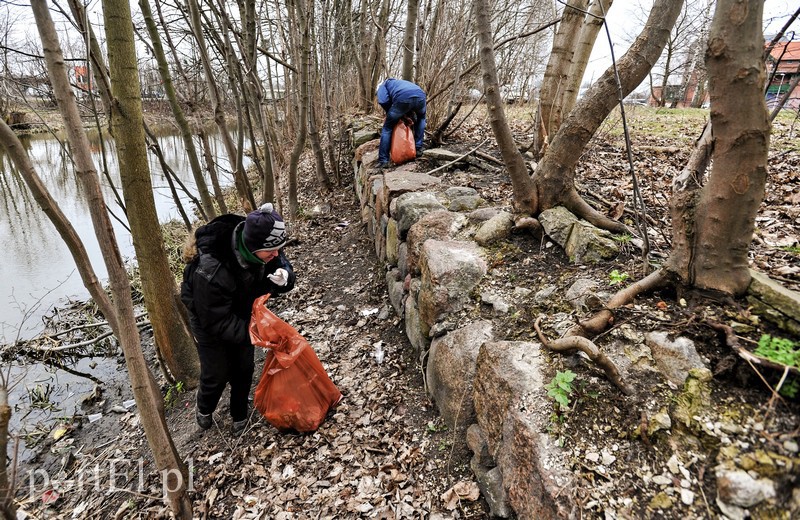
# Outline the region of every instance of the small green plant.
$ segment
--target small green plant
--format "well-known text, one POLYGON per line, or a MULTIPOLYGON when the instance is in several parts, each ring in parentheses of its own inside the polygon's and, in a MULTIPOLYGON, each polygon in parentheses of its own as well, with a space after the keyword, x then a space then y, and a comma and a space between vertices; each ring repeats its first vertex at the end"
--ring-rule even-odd
POLYGON ((169 386, 169 387, 164 398, 165 406, 170 409, 179 399, 179 395, 185 391, 185 387, 183 381, 178 381, 173 385, 169 386))
POLYGON ((764 334, 760 339, 757 347, 754 353, 777 363, 788 366, 800 367, 800 348, 796 348, 795 343, 791 340, 784 338, 779 338, 764 334))
POLYGON ((427 428, 428 432, 433 433, 447 431, 448 429, 447 425, 445 424, 438 424, 438 425, 432 421, 428 421, 427 428))
POLYGON ((561 410, 569 409, 570 397, 574 390, 572 382, 576 379, 576 374, 569 370, 564 371, 558 371, 551 381, 545 387, 547 390, 547 395, 555 400, 561 410))
POLYGON ((800 246, 786 246, 780 248, 784 251, 785 251, 796 254, 800 254, 800 246))
POLYGON ((796 378, 787 379, 782 386, 779 391, 780 394, 791 399, 793 399, 800 394, 800 378, 794 377, 796 378))
POLYGON ((613 235, 612 238, 616 241, 623 244, 628 244, 630 243, 632 239, 632 235, 625 233, 626 234, 617 235, 613 235))
POLYGON ((629 274, 625 272, 620 273, 619 271, 615 269, 609 275, 610 282, 608 283, 611 285, 616 285, 625 282, 629 278, 629 274))

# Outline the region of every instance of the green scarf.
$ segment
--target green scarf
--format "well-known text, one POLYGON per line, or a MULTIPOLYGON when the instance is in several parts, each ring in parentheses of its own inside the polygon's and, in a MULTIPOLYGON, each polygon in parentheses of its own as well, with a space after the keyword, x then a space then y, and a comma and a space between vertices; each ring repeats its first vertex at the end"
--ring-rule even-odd
POLYGON ((239 232, 237 238, 238 251, 247 262, 256 264, 265 265, 265 263, 251 252, 245 245, 243 241, 243 230, 239 232))

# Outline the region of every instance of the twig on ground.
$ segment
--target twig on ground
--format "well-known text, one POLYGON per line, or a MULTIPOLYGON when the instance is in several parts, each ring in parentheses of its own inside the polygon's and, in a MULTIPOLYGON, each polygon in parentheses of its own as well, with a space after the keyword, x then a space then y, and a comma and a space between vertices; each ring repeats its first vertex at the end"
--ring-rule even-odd
POLYGON ((424 174, 431 175, 437 172, 447 168, 452 165, 462 160, 475 152, 488 141, 488 137, 487 139, 483 140, 480 144, 468 152, 453 160, 445 164, 427 172, 424 174))

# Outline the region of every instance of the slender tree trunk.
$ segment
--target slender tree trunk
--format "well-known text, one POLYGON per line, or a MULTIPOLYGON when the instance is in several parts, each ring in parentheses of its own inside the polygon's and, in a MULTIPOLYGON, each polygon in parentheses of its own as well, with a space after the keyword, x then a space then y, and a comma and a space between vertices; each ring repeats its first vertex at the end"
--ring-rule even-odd
POLYGON ((320 137, 316 122, 316 111, 314 108, 315 105, 312 98, 310 99, 308 127, 309 140, 311 144, 315 160, 315 174, 318 182, 323 193, 329 193, 332 188, 331 182, 326 168, 323 151, 320 142, 320 137))
POLYGON ((669 36, 671 28, 681 10, 682 0, 656 0, 651 11, 645 26, 628 51, 616 64, 621 88, 617 83, 617 73, 613 67, 608 69, 575 106, 553 139, 535 173, 534 179, 539 197, 539 211, 562 205, 598 226, 618 232, 626 232, 627 228, 619 222, 608 219, 592 208, 577 194, 574 184, 574 169, 585 146, 608 115, 644 78, 657 60, 669 36))
POLYGON ((216 168, 213 157, 207 132, 203 129, 199 129, 198 136, 201 140, 203 151, 203 155, 207 171, 211 180, 214 192, 214 196, 221 213, 228 213, 227 205, 225 201, 223 190, 221 188, 218 177, 216 168))
POLYGON ((576 45, 569 74, 561 101, 561 112, 564 116, 568 115, 576 103, 587 65, 599 32, 602 27, 604 18, 611 6, 613 0, 593 0, 589 10, 589 14, 586 16, 580 31, 580 37, 576 45))
POLYGON ((289 168, 289 207, 291 215, 297 216, 299 208, 298 195, 298 166, 300 157, 304 148, 307 134, 309 99, 309 86, 308 82, 310 61, 310 19, 307 15, 307 4, 303 6, 303 2, 314 0, 298 0, 295 4, 294 17, 296 26, 301 31, 300 60, 299 97, 299 110, 296 140, 291 154, 289 168))
POLYGON ((718 0, 706 55, 712 109, 710 122, 713 128, 714 144, 712 158, 712 169, 707 183, 701 190, 695 215, 695 233, 693 239, 693 269, 690 280, 695 287, 717 290, 736 295, 744 294, 749 284, 748 253, 754 231, 756 214, 764 196, 766 178, 770 125, 763 93, 765 70, 762 58, 763 46, 762 20, 763 3, 738 0, 718 0))
POLYGON ((6 461, 8 446, 8 440, 9 424, 11 416, 11 410, 8 400, 8 391, 4 377, 0 374, 0 455, 2 458, 0 461, 0 518, 9 520, 17 518, 14 502, 14 489, 12 489, 8 476, 6 461))
POLYGON ((579 39, 574 36, 580 34, 580 30, 588 0, 569 0, 565 7, 553 41, 553 47, 546 68, 540 92, 536 123, 537 134, 535 155, 540 156, 561 125, 563 117, 559 100, 566 89, 574 52, 579 39))
MULTIPOLYGON (((116 312, 108 322, 117 328, 116 333, 122 347, 145 432, 158 467, 165 472, 164 477, 170 503, 177 518, 191 518, 191 504, 186 493, 187 472, 175 449, 164 420, 162 396, 147 366, 141 349, 138 329, 135 322, 129 282, 104 205, 101 192, 85 135, 82 130, 75 100, 70 86, 57 35, 45 0, 33 0, 31 4, 35 16, 54 89, 61 97, 59 104, 76 158, 76 170, 88 193, 94 193, 94 203, 90 209, 101 249, 108 269, 110 285, 116 312)), ((114 35, 117 24, 126 26, 130 50, 133 51, 133 33, 128 2, 119 2, 117 6, 112 2, 104 2, 104 13, 109 34, 114 35)), ((133 74, 138 97, 138 77, 134 66, 133 74)), ((112 78, 114 77, 116 56, 112 53, 112 78)), ((140 119, 137 128, 142 133, 142 123, 140 119)), ((120 163, 124 165, 124 156, 120 155, 120 163)), ((110 43, 115 53, 119 51, 110 43)))
POLYGON ((177 290, 164 246, 154 200, 143 121, 132 25, 128 26, 120 19, 130 13, 129 7, 120 7, 116 0, 111 0, 110 6, 115 16, 106 21, 106 29, 112 31, 108 37, 112 93, 112 123, 118 155, 124 196, 134 247, 139 265, 145 304, 153 327, 155 342, 174 378, 190 388, 196 387, 199 377, 199 363, 196 348, 188 327, 174 301, 174 294, 177 290))
POLYGON ((200 165, 190 126, 179 103, 177 95, 168 66, 165 53, 160 38, 150 7, 149 0, 138 0, 152 44, 153 53, 158 65, 158 69, 169 104, 179 128, 195 183, 201 200, 205 219, 213 219, 217 214, 200 165))
POLYGON ((196 0, 187 0, 190 14, 190 22, 193 34, 198 43, 198 49, 212 101, 214 120, 220 131, 220 135, 225 146, 229 162, 234 170, 234 180, 238 196, 244 212, 249 213, 255 209, 255 200, 247 182, 246 175, 237 158, 238 153, 229 130, 221 102, 219 90, 208 54, 206 42, 202 28, 199 8, 196 0))
POLYGON ((490 123, 503 159, 512 181, 515 209, 519 212, 532 213, 537 206, 536 192, 523 159, 516 145, 506 120, 499 88, 493 49, 493 44, 489 5, 488 0, 473 0, 476 29, 480 44, 480 59, 483 72, 483 82, 489 114, 490 123))
POLYGON ((412 82, 414 78, 413 73, 414 58, 415 40, 416 24, 418 16, 419 4, 419 0, 408 0, 408 5, 403 44, 403 58, 402 79, 412 82))

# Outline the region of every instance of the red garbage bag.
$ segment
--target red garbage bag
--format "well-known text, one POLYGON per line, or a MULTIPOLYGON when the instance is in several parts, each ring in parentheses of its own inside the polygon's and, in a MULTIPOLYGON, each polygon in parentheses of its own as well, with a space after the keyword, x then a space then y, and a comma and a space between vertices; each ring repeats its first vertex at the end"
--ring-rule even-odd
POLYGON ((300 432, 310 432, 318 429, 330 409, 341 400, 342 394, 333 383, 310 345, 294 328, 266 308, 267 294, 254 301, 250 325, 250 337, 253 345, 270 349, 267 353, 261 378, 256 388, 254 402, 255 406, 268 422, 280 430, 294 430, 300 432))
POLYGON ((402 118, 396 125, 393 130, 392 135, 390 151, 390 158, 393 163, 398 165, 407 162, 416 158, 416 152, 415 141, 412 128, 402 118))

